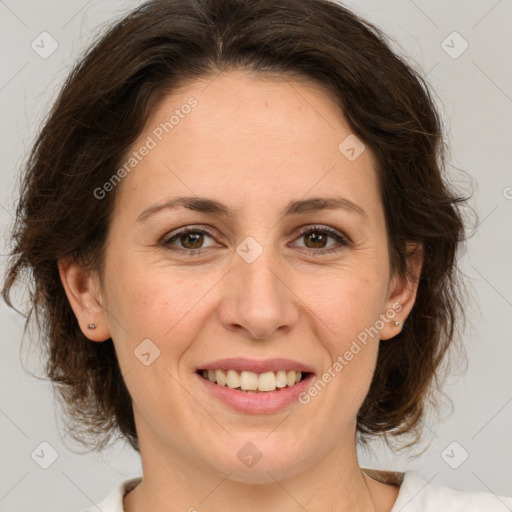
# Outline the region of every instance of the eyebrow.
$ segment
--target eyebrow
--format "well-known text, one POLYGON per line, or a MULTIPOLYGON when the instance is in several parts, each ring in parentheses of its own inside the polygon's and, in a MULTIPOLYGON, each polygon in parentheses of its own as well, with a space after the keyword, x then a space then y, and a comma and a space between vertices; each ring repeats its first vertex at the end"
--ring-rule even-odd
MULTIPOLYGON (((161 211, 183 207, 193 211, 229 218, 234 218, 238 210, 232 210, 221 202, 209 198, 190 196, 185 197, 178 197, 161 204, 156 204, 144 210, 137 218, 137 222, 143 222, 156 213, 161 211)), ((367 215, 363 208, 355 203, 345 198, 339 197, 332 197, 324 198, 317 197, 301 200, 291 201, 286 205, 283 211, 283 217, 325 210, 342 209, 350 213, 355 213, 367 218, 367 215)))

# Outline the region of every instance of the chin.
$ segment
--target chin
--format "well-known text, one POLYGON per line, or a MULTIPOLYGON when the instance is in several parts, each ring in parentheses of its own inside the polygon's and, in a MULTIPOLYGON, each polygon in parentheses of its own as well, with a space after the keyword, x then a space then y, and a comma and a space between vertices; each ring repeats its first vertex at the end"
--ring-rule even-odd
MULTIPOLYGON (((229 479, 240 482, 256 484, 269 483, 275 483, 275 480, 287 479, 304 469, 305 463, 303 459, 298 456, 297 450, 291 443, 288 447, 282 446, 277 435, 274 440, 266 439, 267 433, 258 436, 248 435, 231 438, 230 442, 218 448, 219 456, 211 462, 215 469, 224 475, 229 475, 229 479)), ((208 458, 211 458, 211 451, 208 458)))

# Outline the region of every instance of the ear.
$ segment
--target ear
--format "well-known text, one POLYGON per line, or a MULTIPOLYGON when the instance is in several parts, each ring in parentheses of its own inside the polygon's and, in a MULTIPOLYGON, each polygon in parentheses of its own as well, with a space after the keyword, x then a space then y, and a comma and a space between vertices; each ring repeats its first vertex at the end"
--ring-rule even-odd
POLYGON ((396 274, 392 277, 388 291, 388 297, 386 303, 386 310, 382 315, 389 319, 380 332, 380 340, 386 340, 391 339, 399 333, 415 302, 423 261, 423 248, 422 244, 409 242, 407 245, 407 258, 406 263, 408 271, 406 276, 401 277, 396 274), (397 320, 402 325, 394 325, 397 320))
POLYGON ((85 336, 93 341, 100 342, 110 338, 110 334, 100 289, 99 282, 99 278, 97 272, 83 267, 78 263, 70 258, 58 260, 59 273, 67 297, 74 312, 82 331, 85 336), (93 323, 96 327, 92 330, 88 326, 93 323))

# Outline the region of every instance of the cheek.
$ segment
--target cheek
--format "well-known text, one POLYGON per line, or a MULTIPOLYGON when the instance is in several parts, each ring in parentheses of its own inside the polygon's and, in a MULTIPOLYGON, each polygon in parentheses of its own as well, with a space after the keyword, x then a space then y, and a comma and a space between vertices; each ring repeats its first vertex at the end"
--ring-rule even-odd
POLYGON ((352 268, 348 266, 336 272, 329 272, 322 276, 316 276, 314 283, 306 278, 301 278, 297 294, 318 320, 317 325, 323 327, 324 334, 318 339, 327 340, 331 349, 337 353, 345 351, 348 344, 366 329, 374 325, 384 307, 386 296, 387 283, 385 276, 368 267, 362 268, 352 268))
POLYGON ((322 399, 328 405, 329 413, 342 423, 355 416, 367 393, 373 374, 378 353, 379 343, 378 331, 376 325, 385 302, 387 282, 384 275, 368 267, 365 272, 347 267, 341 271, 317 280, 315 287, 304 287, 298 294, 311 312, 309 316, 314 320, 315 337, 322 345, 325 356, 323 366, 324 372, 310 389, 304 401, 317 400, 316 396, 325 395, 322 399))
POLYGON ((117 286, 112 279, 112 290, 111 301, 114 305, 115 318, 111 322, 117 357, 130 394, 139 411, 144 411, 143 415, 154 420, 158 424, 164 425, 169 423, 166 410, 178 411, 191 407, 195 404, 183 402, 183 391, 180 382, 184 376, 180 364, 183 356, 192 346, 211 312, 207 312, 208 302, 207 292, 218 279, 214 276, 182 277, 177 276, 175 271, 147 267, 135 272, 125 273, 127 267, 120 261, 117 270, 118 277, 117 286), (162 390, 166 390, 166 401, 173 406, 162 408, 162 390), (124 278, 119 278, 122 273, 124 278))
POLYGON ((170 369, 175 367, 178 359, 198 335, 206 320, 208 303, 208 292, 219 279, 218 273, 194 271, 188 270, 186 275, 173 268, 163 265, 145 265, 126 258, 118 260, 110 268, 108 311, 111 315, 110 323, 112 335, 121 364, 128 368, 134 364, 134 351, 145 340, 149 339, 160 350, 159 363, 170 369))

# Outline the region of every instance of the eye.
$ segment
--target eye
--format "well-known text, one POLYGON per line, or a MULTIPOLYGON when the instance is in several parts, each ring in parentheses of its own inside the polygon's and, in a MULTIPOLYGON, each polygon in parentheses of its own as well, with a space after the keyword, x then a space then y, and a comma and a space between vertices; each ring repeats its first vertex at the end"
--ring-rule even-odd
MULTIPOLYGON (((347 238, 337 231, 326 226, 317 225, 304 228, 299 234, 298 239, 307 241, 304 245, 296 245, 296 247, 304 247, 311 250, 302 251, 309 255, 316 255, 334 252, 339 250, 344 247, 349 245, 347 238), (327 245, 329 238, 334 239, 338 244, 327 245)), ((202 254, 215 245, 204 246, 205 237, 214 240, 214 235, 204 228, 198 228, 188 227, 173 232, 159 243, 165 249, 191 256, 202 254)))
POLYGON ((177 252, 186 253, 191 256, 205 252, 203 245, 205 240, 205 236, 213 239, 213 235, 208 231, 204 229, 192 228, 188 227, 172 233, 162 241, 160 245, 165 248, 177 252), (175 243, 181 244, 181 247, 176 247, 175 243))
POLYGON ((306 243, 302 246, 312 250, 305 251, 307 254, 314 255, 329 253, 337 251, 344 247, 349 245, 347 238, 337 231, 326 226, 316 225, 305 228, 301 231, 298 238, 299 240, 303 239, 306 243), (338 242, 338 245, 334 244, 328 245, 327 244, 329 238, 333 239, 338 242))

